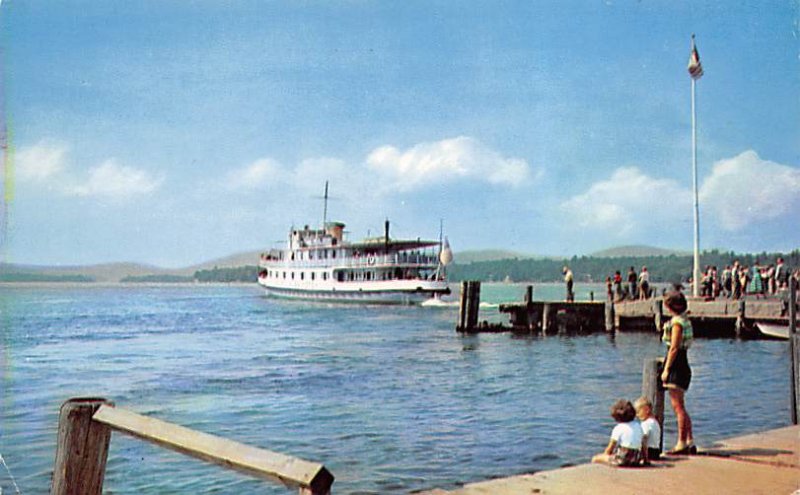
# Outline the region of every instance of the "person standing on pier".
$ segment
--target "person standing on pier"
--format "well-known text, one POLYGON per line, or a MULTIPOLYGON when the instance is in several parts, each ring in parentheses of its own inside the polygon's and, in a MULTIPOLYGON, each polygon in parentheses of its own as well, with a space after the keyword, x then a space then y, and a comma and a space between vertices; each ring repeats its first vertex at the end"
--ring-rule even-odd
POLYGON ((638 277, 636 271, 632 265, 629 269, 627 276, 627 279, 629 287, 629 298, 633 300, 637 299, 637 293, 638 277))
POLYGON ((740 299, 742 295, 741 276, 741 268, 738 260, 735 260, 732 266, 731 272, 732 282, 732 299, 736 300, 740 299))
POLYGON ((788 286, 789 275, 789 271, 785 265, 782 257, 778 257, 776 261, 776 266, 774 274, 775 279, 776 291, 786 289, 788 286))
POLYGON ((574 302, 574 294, 573 289, 574 277, 572 272, 568 266, 564 266, 562 272, 564 276, 564 280, 566 287, 566 302, 574 302))
POLYGON ((722 293, 723 297, 728 298, 732 297, 732 284, 731 267, 730 265, 726 265, 722 273, 722 278, 721 282, 722 288, 722 293))
POLYGON ((641 271, 639 275, 639 291, 640 299, 649 299, 649 292, 650 288, 649 283, 649 273, 646 266, 643 266, 641 271))
POLYGON ((614 289, 616 301, 622 300, 622 278, 621 274, 619 270, 616 270, 613 279, 614 289))
POLYGON ((669 392, 671 404, 675 413, 677 422, 678 437, 675 447, 668 453, 676 455, 696 454, 696 448, 694 444, 691 418, 685 408, 685 394, 689 387, 692 373, 688 361, 687 352, 693 341, 693 331, 691 323, 686 314, 688 306, 685 296, 679 291, 672 291, 664 296, 664 306, 672 316, 671 320, 665 324, 663 329, 662 340, 668 347, 661 378, 663 385, 669 392))

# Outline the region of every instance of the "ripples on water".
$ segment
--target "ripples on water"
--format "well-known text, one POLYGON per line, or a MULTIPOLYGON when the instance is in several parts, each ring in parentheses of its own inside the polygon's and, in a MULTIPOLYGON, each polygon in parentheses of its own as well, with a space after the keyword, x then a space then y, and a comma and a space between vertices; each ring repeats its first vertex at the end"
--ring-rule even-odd
MULTIPOLYGON (((496 335, 460 336, 454 332, 455 309, 321 305, 269 300, 254 287, 165 287, 3 288, 0 294, 3 393, 0 414, 0 450, 25 494, 47 492, 54 458, 58 407, 69 396, 107 396, 121 407, 253 445, 325 463, 336 477, 335 494, 405 493, 585 462, 605 445, 613 422, 606 411, 615 398, 639 396, 643 360, 664 353, 654 333, 537 338, 496 335)), ((788 424, 788 346, 782 342, 718 340, 698 340, 689 355, 696 375, 687 397, 698 440, 703 444, 735 435, 788 424)), ((118 434, 113 434, 106 478, 106 493, 292 493, 286 489, 175 454, 118 434)), ((668 415, 665 442, 674 442, 674 419, 668 415)), ((0 487, 13 494, 10 479, 0 470, 0 487)))

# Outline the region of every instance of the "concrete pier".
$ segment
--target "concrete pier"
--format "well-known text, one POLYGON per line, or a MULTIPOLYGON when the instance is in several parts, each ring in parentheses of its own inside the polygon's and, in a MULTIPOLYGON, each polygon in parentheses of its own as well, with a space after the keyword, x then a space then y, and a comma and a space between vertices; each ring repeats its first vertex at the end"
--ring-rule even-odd
MULTIPOLYGON (((440 489, 424 492, 424 495, 459 495, 586 494, 602 494, 631 495, 645 493, 657 495, 672 495, 681 493, 745 495, 756 494, 791 494, 800 488, 800 426, 791 426, 764 432, 728 439, 704 448, 696 456, 666 456, 649 467, 629 468, 618 468, 597 464, 587 464, 469 484, 459 489, 448 491, 440 489)), ((604 446, 597 446, 599 452, 604 446)))

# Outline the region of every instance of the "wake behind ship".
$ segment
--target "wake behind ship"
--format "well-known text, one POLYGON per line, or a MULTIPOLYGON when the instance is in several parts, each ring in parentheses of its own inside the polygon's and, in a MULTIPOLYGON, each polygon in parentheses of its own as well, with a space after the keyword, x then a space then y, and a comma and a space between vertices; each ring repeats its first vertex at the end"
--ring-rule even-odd
POLYGON ((415 304, 450 292, 446 278, 446 266, 453 258, 448 244, 439 241, 390 239, 387 219, 384 236, 351 243, 344 239, 344 224, 339 222, 324 222, 323 229, 310 229, 308 225, 301 229, 290 229, 287 248, 270 250, 261 255, 258 281, 266 290, 267 294, 286 298, 397 304, 415 304))

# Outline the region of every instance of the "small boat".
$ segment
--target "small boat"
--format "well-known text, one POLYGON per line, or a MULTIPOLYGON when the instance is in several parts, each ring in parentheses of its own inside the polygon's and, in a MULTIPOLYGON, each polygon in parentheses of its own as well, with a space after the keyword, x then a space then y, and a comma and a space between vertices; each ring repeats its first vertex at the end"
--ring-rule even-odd
POLYGON ((284 298, 342 302, 418 304, 450 293, 446 277, 446 267, 453 258, 447 239, 438 241, 417 239, 394 239, 390 237, 388 219, 385 224, 384 236, 350 243, 344 236, 344 223, 327 221, 327 201, 328 183, 325 187, 325 205, 322 228, 290 228, 287 248, 262 253, 259 265, 258 283, 264 287, 268 295, 284 298))
POLYGON ((775 324, 771 323, 757 322, 756 327, 758 328, 762 335, 772 338, 787 340, 789 339, 789 331, 790 329, 788 325, 775 324))

